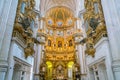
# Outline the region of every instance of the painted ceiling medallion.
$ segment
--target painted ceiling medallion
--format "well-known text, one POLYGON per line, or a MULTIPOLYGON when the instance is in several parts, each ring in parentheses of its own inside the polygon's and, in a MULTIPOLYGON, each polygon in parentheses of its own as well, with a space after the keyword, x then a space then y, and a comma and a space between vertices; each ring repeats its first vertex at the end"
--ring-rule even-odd
POLYGON ((62 21, 58 21, 57 24, 58 27, 60 27, 64 24, 63 23, 62 21))
POLYGON ((52 25, 53 23, 53 22, 50 18, 48 21, 48 25, 52 25))
POLYGON ((73 24, 74 17, 73 13, 69 8, 61 6, 53 8, 52 7, 49 11, 48 9, 46 16, 47 22, 48 27, 53 28, 60 29, 69 28, 73 26, 72 24, 73 24))

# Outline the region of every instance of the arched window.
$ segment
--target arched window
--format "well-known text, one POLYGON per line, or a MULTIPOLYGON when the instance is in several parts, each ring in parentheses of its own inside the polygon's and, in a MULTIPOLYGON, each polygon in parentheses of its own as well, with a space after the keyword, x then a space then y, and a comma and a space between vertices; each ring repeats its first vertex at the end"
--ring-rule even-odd
POLYGON ((68 77, 71 78, 73 77, 73 67, 74 63, 75 62, 72 61, 68 62, 67 66, 68 64, 68 77))

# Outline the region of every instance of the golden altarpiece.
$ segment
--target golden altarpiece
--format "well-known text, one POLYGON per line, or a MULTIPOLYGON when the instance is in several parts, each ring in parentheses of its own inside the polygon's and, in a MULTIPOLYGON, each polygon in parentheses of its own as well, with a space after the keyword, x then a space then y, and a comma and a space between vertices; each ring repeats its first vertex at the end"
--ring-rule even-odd
MULTIPOLYGON (((27 58, 29 56, 33 55, 34 51, 33 46, 34 48, 34 43, 39 43, 44 45, 45 46, 43 52, 45 53, 44 56, 43 63, 41 63, 40 68, 40 72, 45 71, 44 76, 46 80, 59 79, 66 79, 70 78, 71 79, 75 79, 76 75, 76 72, 80 72, 80 64, 77 63, 76 56, 76 44, 75 39, 76 37, 79 38, 81 37, 81 30, 77 28, 77 24, 76 23, 78 19, 79 18, 75 18, 74 13, 69 9, 65 7, 59 6, 60 7, 55 7, 50 9, 46 12, 45 17, 41 17, 39 20, 41 21, 41 26, 39 27, 37 37, 44 38, 45 38, 45 42, 41 43, 37 39, 33 38, 33 35, 32 24, 35 20, 36 15, 37 15, 34 10, 35 3, 34 0, 19 0, 19 1, 16 18, 14 26, 13 37, 19 40, 21 40, 20 42, 22 46, 24 46, 25 57, 27 58), (71 71, 72 69, 72 73, 71 71)), ((107 36, 106 31, 105 23, 103 14, 100 0, 85 0, 85 5, 86 11, 84 15, 85 26, 87 26, 86 24, 88 24, 88 27, 86 30, 87 34, 87 38, 79 42, 82 43, 86 43, 86 52, 89 56, 90 55, 94 56, 95 51, 94 46, 99 40, 102 37, 107 36)))
POLYGON ((41 18, 44 23, 44 24, 41 31, 41 29, 38 31, 41 33, 45 33, 42 35, 46 36, 45 50, 43 51, 45 52, 44 59, 44 63, 41 64, 41 72, 44 66, 45 67, 46 65, 46 69, 45 76, 46 80, 61 79, 66 79, 71 78, 71 79, 75 78, 75 72, 79 70, 79 66, 76 61, 76 52, 74 36, 76 33, 80 33, 80 30, 77 30, 77 27, 75 26, 77 18, 75 18, 73 14, 70 9, 69 9, 65 7, 60 6, 58 7, 52 8, 46 12, 46 14, 44 18, 41 18), (68 71, 71 70, 72 70, 72 72, 68 71), (74 69, 78 68, 77 69, 77 70, 74 69), (72 75, 72 77, 69 76, 72 75))

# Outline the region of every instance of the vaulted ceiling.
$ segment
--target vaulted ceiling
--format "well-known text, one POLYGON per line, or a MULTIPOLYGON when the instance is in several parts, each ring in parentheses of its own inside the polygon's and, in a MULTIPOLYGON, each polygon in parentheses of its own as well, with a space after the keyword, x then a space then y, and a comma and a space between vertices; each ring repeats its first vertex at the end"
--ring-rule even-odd
POLYGON ((70 9, 71 9, 71 12, 72 10, 75 15, 77 12, 78 10, 79 12, 78 8, 79 10, 80 0, 41 0, 40 11, 41 11, 41 15, 44 16, 49 9, 55 7, 60 6, 64 6, 70 9))

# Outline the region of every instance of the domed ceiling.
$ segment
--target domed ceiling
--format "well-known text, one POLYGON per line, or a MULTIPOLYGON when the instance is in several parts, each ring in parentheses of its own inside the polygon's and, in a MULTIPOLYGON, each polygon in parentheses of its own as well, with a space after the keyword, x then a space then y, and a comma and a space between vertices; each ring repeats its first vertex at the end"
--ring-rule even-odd
POLYGON ((69 8, 74 12, 72 13, 76 14, 76 10, 81 7, 79 7, 80 1, 81 0, 39 0, 41 1, 40 6, 41 15, 44 15, 46 12, 47 11, 52 8, 55 7, 60 6, 64 6, 69 8))
POLYGON ((45 18, 46 16, 46 22, 47 26, 51 28, 62 29, 69 28, 73 26, 74 26, 74 21, 75 19, 71 10, 65 7, 63 7, 59 6, 61 7, 56 7, 49 10, 47 12, 45 18))

